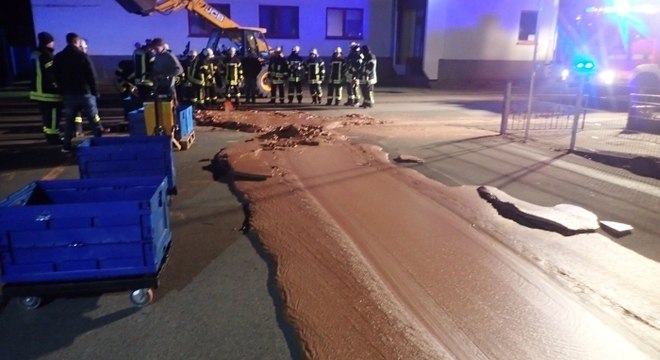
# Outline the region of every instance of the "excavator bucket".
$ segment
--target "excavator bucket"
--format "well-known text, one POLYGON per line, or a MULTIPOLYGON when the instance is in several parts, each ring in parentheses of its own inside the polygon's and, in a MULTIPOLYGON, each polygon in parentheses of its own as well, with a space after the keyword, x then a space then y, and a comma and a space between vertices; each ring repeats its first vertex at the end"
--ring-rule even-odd
POLYGON ((149 15, 153 12, 158 0, 116 0, 125 10, 131 13, 140 15, 145 16, 149 15))

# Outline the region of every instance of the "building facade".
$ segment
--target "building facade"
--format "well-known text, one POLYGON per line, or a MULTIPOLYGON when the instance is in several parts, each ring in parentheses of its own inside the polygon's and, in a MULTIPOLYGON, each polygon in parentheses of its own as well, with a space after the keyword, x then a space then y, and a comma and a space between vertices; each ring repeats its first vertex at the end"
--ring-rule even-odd
MULTIPOLYGON (((287 54, 293 46, 301 46, 303 55, 315 47, 323 57, 329 57, 336 47, 347 49, 351 41, 369 45, 379 59, 379 79, 417 77, 433 83, 439 83, 484 79, 512 79, 529 77, 532 58, 546 62, 552 59, 556 37, 558 0, 498 0, 486 3, 479 0, 206 0, 242 26, 267 28, 266 36, 271 47, 282 47, 287 54)), ((114 0, 32 0, 35 33, 46 30, 55 36, 58 51, 63 47, 66 33, 75 32, 86 38, 101 76, 106 78, 119 60, 132 54, 134 43, 157 37, 165 39, 175 53, 180 53, 188 46, 199 51, 205 47, 210 26, 197 14, 184 10, 171 13, 141 16, 128 13, 114 0)))

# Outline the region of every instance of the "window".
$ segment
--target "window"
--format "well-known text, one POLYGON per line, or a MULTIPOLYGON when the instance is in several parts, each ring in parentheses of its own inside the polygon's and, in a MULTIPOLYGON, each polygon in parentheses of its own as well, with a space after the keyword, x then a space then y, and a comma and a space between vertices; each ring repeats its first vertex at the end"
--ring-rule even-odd
POLYGON ((299 38, 299 8, 295 6, 275 6, 259 5, 259 21, 260 27, 267 29, 267 35, 269 38, 292 39, 299 38))
POLYGON ((326 19, 326 38, 331 39, 363 39, 363 9, 327 8, 326 19))
POLYGON ((537 24, 538 16, 538 11, 522 11, 521 14, 519 28, 518 43, 524 43, 534 44, 536 39, 537 24))
MULTIPOLYGON (((188 14, 189 36, 192 37, 209 37, 215 27, 211 22, 205 19, 201 16, 189 10, 188 14)), ((230 5, 222 3, 209 3, 210 7, 211 6, 226 16, 230 18, 230 5)))

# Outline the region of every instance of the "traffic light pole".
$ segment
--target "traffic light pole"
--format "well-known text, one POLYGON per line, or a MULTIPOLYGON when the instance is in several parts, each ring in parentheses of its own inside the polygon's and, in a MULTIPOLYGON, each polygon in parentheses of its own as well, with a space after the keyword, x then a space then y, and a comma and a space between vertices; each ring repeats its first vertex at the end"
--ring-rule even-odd
POLYGON ((583 111, 583 98, 584 90, 586 75, 580 75, 580 80, 576 102, 571 134, 570 146, 569 147, 569 152, 573 152, 575 149, 576 141, 579 119, 583 111))

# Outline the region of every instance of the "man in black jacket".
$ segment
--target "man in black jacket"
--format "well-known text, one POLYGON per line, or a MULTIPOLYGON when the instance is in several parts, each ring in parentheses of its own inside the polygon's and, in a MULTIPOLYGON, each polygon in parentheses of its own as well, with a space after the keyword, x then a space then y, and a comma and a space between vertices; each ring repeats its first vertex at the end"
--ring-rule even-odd
POLYGON ((244 76, 245 90, 245 103, 256 103, 257 89, 257 79, 260 72, 262 68, 262 64, 254 51, 250 50, 247 57, 243 58, 242 63, 243 72, 244 76))
POLYGON ((94 67, 89 57, 80 49, 81 37, 74 33, 70 33, 66 35, 67 45, 65 49, 55 55, 54 61, 56 80, 63 97, 65 124, 65 129, 62 152, 71 152, 71 140, 74 129, 74 119, 79 110, 87 119, 95 137, 101 137, 103 130, 98 115, 96 100, 98 96, 94 67))

